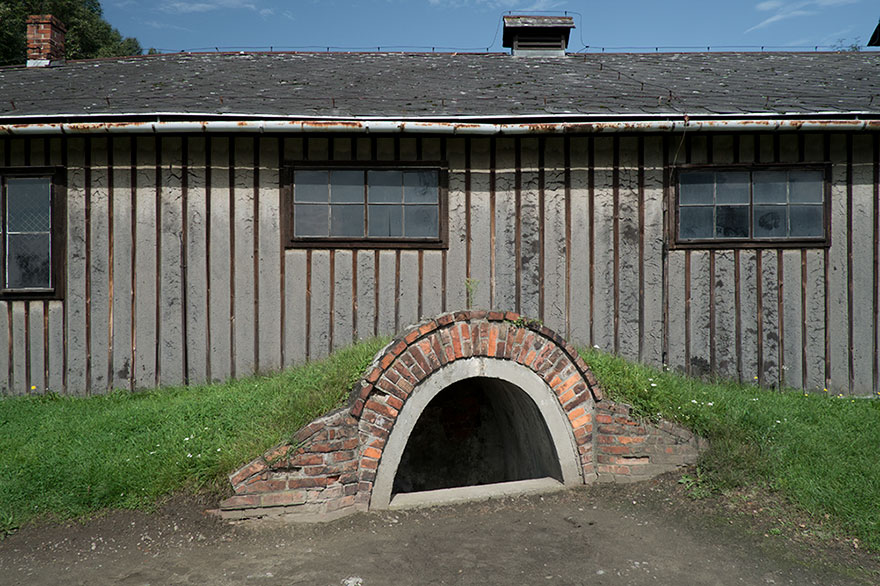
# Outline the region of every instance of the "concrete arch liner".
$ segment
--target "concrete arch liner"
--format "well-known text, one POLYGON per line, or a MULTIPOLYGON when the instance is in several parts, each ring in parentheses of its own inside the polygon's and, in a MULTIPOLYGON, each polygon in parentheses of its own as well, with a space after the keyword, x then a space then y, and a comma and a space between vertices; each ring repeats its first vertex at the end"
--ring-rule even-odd
POLYGON ((538 375, 531 370, 515 362, 479 357, 475 357, 451 363, 434 373, 422 382, 402 407, 386 444, 378 468, 370 502, 370 509, 385 509, 391 505, 393 482, 404 450, 417 421, 427 405, 442 391, 457 382, 469 378, 482 377, 499 379, 514 385, 534 402, 542 416, 549 432, 558 457, 564 486, 581 484, 585 481, 578 461, 576 445, 569 422, 552 390, 538 375))

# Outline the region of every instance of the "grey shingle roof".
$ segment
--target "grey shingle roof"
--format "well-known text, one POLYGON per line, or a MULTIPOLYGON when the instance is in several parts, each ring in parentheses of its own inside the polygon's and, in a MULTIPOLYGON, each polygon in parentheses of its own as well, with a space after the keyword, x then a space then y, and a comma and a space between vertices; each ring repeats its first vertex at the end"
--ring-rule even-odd
POLYGON ((73 119, 88 115, 183 113, 189 118, 208 116, 352 118, 358 117, 442 119, 464 117, 491 119, 518 117, 626 117, 739 115, 743 114, 798 115, 825 113, 880 115, 880 52, 807 53, 750 53, 579 54, 560 58, 514 58, 506 54, 311 53, 183 54, 73 62, 54 68, 0 68, 0 120, 60 115, 73 119))

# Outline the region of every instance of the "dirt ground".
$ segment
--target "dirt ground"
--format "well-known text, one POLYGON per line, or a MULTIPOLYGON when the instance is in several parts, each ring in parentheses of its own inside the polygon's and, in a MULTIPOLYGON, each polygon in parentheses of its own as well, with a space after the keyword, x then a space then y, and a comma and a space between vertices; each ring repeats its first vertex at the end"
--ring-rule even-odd
POLYGON ((61 584, 94 584, 151 585, 177 584, 322 585, 366 586, 393 584, 542 584, 707 584, 760 584, 835 585, 880 583, 880 560, 849 541, 812 540, 808 527, 774 518, 774 508, 744 499, 735 507, 715 499, 693 501, 677 481, 678 476, 667 476, 654 481, 625 486, 591 486, 548 495, 500 499, 486 502, 398 512, 358 514, 325 524, 303 525, 275 520, 226 523, 204 511, 213 504, 191 497, 173 499, 155 514, 117 511, 82 524, 48 525, 27 528, 0 543, 0 584, 54 585, 61 584))

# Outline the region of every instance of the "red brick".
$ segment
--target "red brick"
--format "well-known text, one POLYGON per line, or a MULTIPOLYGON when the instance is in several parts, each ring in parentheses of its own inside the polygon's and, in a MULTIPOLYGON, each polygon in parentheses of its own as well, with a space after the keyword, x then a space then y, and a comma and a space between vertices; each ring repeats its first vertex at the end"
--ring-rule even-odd
POLYGON ((573 421, 578 418, 582 416, 587 412, 581 407, 579 407, 569 412, 568 411, 567 416, 570 421, 573 421))
POLYGON ((631 450, 628 446, 611 445, 602 445, 599 449, 601 453, 617 455, 630 454, 631 450))
POLYGON ((572 427, 575 428, 582 426, 586 424, 590 421, 587 415, 584 416, 579 418, 571 422, 572 427))
POLYGON ((518 322, 520 319, 520 315, 516 313, 511 311, 507 311, 504 315, 504 319, 511 322, 518 322))
POLYGON ((287 480, 271 479, 267 479, 252 483, 247 486, 247 493, 252 494, 281 491, 287 489, 287 480))
POLYGON ((360 464, 362 470, 364 469, 369 470, 373 470, 377 469, 378 465, 378 460, 368 459, 370 458, 366 458, 361 460, 360 464))
POLYGON ((379 402, 374 399, 370 399, 365 406, 366 409, 371 410, 389 418, 394 419, 398 414, 398 410, 379 402))
POLYGON ((303 454, 291 458, 290 465, 299 467, 306 466, 320 465, 324 463, 323 455, 319 454, 303 454))
POLYGON ((411 331, 405 336, 404 340, 407 344, 411 344, 420 337, 420 333, 417 329, 411 331))
POLYGON ((265 507, 278 506, 288 506, 302 504, 306 502, 306 491, 289 491, 280 493, 263 495, 261 499, 261 506, 265 507))
POLYGON ((352 460, 357 456, 353 450, 343 450, 332 453, 332 460, 335 462, 340 462, 345 461, 352 460))
POLYGON ((619 436, 618 441, 622 444, 640 444, 645 442, 646 438, 645 436, 640 437, 624 436, 619 436))
POLYGON ((292 478, 288 480, 288 485, 289 489, 313 488, 318 487, 323 487, 327 485, 329 481, 325 478, 317 477, 304 477, 300 478, 292 478))
POLYGON ((393 408, 399 411, 403 407, 404 402, 395 396, 388 396, 384 399, 386 403, 393 408))
POLYGON ((469 325, 466 323, 461 323, 458 325, 459 335, 462 346, 462 354, 467 357, 473 356, 473 349, 471 341, 471 334, 469 325))
POLYGON ((260 506, 260 495, 236 495, 222 501, 220 505, 221 509, 235 509, 256 507, 260 506))
POLYGON ((611 416, 607 414, 603 413, 596 413, 596 422, 600 424, 610 424, 613 420, 611 416))
POLYGON ((449 324, 454 321, 454 316, 450 313, 440 315, 437 319, 438 326, 444 326, 449 324))
POLYGON ((492 324, 488 331, 487 350, 487 354, 490 358, 496 356, 497 344, 500 326, 496 324, 492 324))
POLYGON ((489 311, 486 318, 490 321, 502 321, 504 318, 504 313, 497 311, 489 311))
POLYGON ((420 327, 418 331, 421 335, 425 335, 433 331, 437 328, 437 323, 431 320, 420 327))
POLYGON ((432 350, 432 354, 438 359, 441 365, 445 365, 448 361, 446 352, 441 343, 440 336, 436 334, 429 338, 431 345, 432 350))
POLYGON ((236 486, 252 476, 268 469, 266 463, 261 460, 257 460, 244 467, 229 477, 230 483, 234 486, 236 486))
POLYGON ((382 455, 382 451, 379 450, 373 447, 367 447, 363 453, 363 457, 367 458, 371 458, 376 460, 380 459, 382 455))
POLYGON ((568 391, 559 397, 559 402, 563 405, 564 405, 575 396, 575 393, 573 389, 569 389, 568 391))
POLYGON ((350 412, 353 417, 359 417, 362 413, 363 408, 364 404, 364 399, 360 398, 356 400, 351 409, 350 412))
POLYGON ((581 378, 579 373, 575 373, 563 382, 562 385, 555 389, 558 394, 564 392, 576 384, 581 378))

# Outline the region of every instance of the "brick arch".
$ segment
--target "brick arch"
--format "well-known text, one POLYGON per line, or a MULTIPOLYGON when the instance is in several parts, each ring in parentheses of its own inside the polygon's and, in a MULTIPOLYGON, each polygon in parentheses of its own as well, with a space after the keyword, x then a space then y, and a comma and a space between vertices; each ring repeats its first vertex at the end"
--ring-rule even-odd
MULTIPOLYGON (((361 449, 358 468, 359 494, 364 505, 368 505, 384 452, 400 412, 412 394, 435 374, 452 363, 477 358, 512 363, 533 373, 558 402, 577 452, 581 482, 595 478, 592 444, 594 404, 602 399, 602 394, 589 368, 573 347, 547 327, 510 312, 463 311, 446 314, 419 324, 387 346, 376 359, 367 376, 353 392, 351 416, 358 419, 359 442, 361 449)), ((387 495, 383 495, 381 506, 387 505, 387 495)))
MULTIPOLYGON (((311 422, 293 435, 292 439, 244 466, 228 477, 236 494, 220 503, 221 516, 234 519, 286 514, 302 520, 326 520, 350 512, 369 509, 378 471, 401 410, 420 388, 429 388, 432 378, 468 362, 492 364, 528 374, 558 407, 561 424, 572 444, 572 456, 578 482, 604 481, 619 482, 646 478, 694 462, 700 450, 699 438, 669 423, 652 424, 632 417, 628 406, 605 400, 592 372, 573 346, 547 327, 511 312, 462 311, 444 314, 411 327, 377 354, 363 379, 354 386, 347 405, 311 422)), ((555 434, 552 442, 559 443, 560 433, 555 434)), ((548 420, 547 412, 538 407, 543 417, 548 420)))

